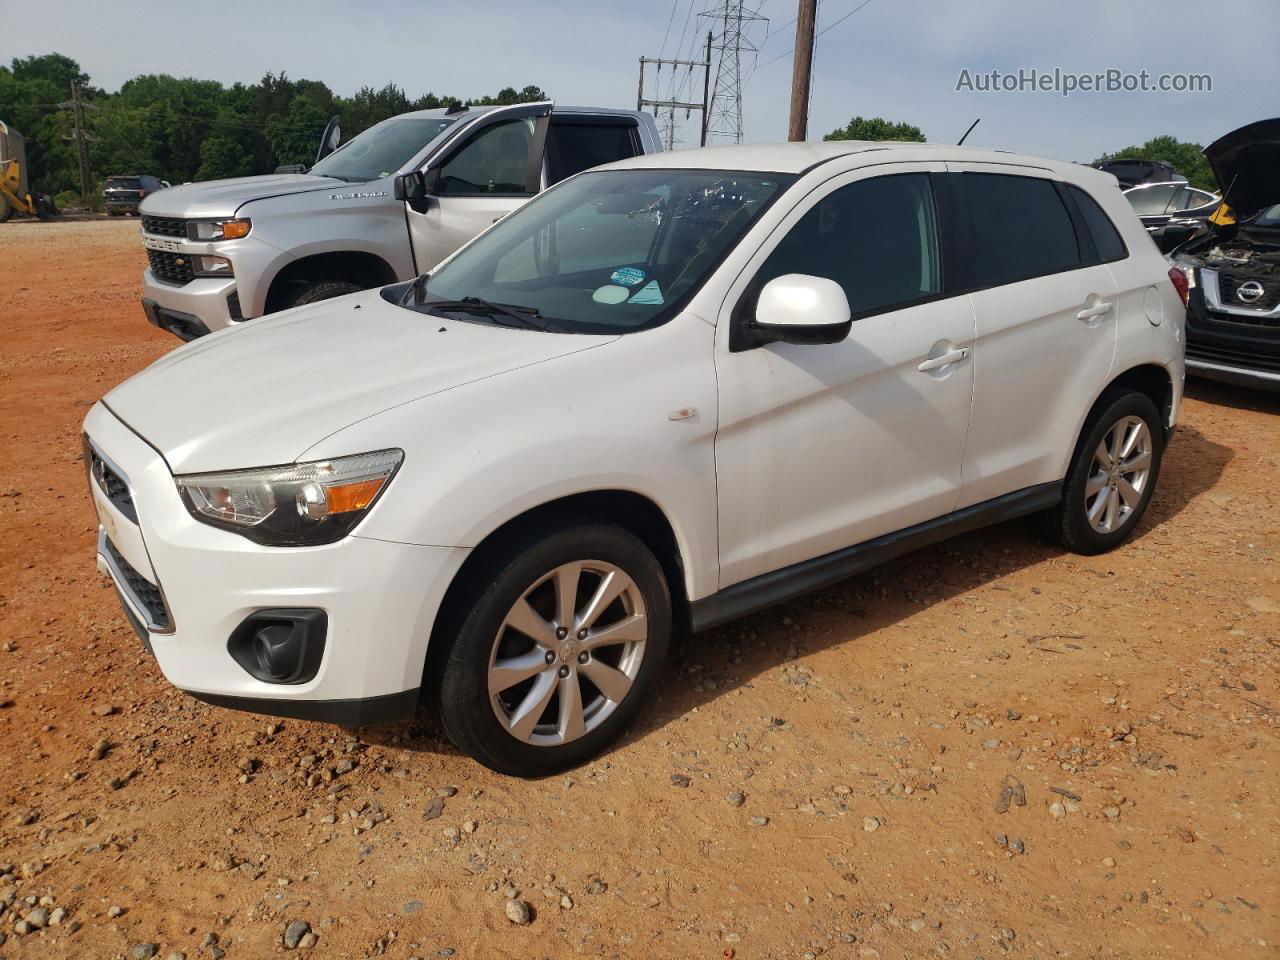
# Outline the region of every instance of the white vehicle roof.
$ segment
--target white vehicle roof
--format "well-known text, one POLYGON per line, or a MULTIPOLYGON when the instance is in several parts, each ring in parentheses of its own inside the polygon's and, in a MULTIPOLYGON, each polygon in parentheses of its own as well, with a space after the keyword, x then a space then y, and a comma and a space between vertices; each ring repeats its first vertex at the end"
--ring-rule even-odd
POLYGON ((725 146, 690 149, 639 156, 603 166, 599 169, 657 168, 664 169, 713 169, 786 173, 801 173, 819 164, 845 157, 865 161, 854 165, 870 165, 891 160, 895 162, 954 162, 987 163, 1035 167, 1080 178, 1083 172, 1099 173, 1075 164, 987 149, 903 142, 837 141, 725 146))

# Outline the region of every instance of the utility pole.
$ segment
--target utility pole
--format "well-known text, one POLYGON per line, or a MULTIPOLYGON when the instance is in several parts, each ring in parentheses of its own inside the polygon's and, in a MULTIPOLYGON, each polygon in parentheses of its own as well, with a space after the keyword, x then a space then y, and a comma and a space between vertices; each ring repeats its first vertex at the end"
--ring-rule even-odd
POLYGON ((665 108, 665 129, 661 130, 666 150, 673 150, 676 140, 676 110, 684 109, 686 120, 692 111, 700 111, 701 144, 705 146, 709 105, 708 98, 711 65, 710 56, 711 34, 707 36, 707 58, 703 60, 688 60, 640 57, 637 111, 651 106, 656 119, 665 108), (660 99, 663 67, 670 67, 674 78, 675 71, 682 67, 687 68, 691 80, 694 69, 701 68, 704 72, 703 95, 702 102, 684 101, 675 98, 674 89, 672 96, 666 99, 660 99), (654 65, 657 69, 655 85, 656 98, 645 98, 645 74, 647 65, 654 65))
POLYGON ((84 111, 87 105, 80 100, 78 84, 72 79, 70 86, 71 100, 58 106, 72 111, 73 134, 66 138, 75 141, 76 145, 80 183, 81 203, 87 205, 89 192, 89 168, 87 142, 89 138, 84 119, 84 111))
POLYGON ((793 60, 793 71, 788 140, 793 142, 804 141, 807 137, 807 126, 810 96, 810 89, 817 6, 817 0, 799 0, 799 9, 796 24, 796 38, 793 60))

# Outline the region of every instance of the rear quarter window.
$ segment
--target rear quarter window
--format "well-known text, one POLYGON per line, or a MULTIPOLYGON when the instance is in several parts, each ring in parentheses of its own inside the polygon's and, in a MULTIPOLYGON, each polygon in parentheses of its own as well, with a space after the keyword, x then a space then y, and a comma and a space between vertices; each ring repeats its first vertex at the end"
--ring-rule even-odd
POLYGON ((1112 220, 1087 191, 1070 184, 1068 189, 1083 219, 1091 237, 1100 261, 1105 262, 1122 259, 1127 255, 1127 250, 1121 237, 1112 220))
POLYGON ((1081 251, 1071 218, 1052 180, 1005 174, 964 173, 961 178, 962 188, 967 196, 973 222, 975 239, 970 286, 978 289, 1010 283, 1072 269, 1082 265, 1081 251))

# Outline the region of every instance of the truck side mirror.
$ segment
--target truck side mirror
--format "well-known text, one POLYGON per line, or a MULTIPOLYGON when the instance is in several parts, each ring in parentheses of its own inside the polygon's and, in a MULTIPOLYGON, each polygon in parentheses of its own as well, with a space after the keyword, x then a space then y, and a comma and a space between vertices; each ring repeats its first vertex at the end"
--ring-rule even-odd
POLYGON ((427 195, 425 181, 422 173, 417 171, 397 176, 394 181, 393 187, 395 199, 403 201, 411 201, 424 199, 427 195))

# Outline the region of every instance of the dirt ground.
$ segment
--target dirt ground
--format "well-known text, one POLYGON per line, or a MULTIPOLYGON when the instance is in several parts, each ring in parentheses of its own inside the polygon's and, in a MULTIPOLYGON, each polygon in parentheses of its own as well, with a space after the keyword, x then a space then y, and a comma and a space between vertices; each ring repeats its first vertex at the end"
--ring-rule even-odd
POLYGON ((0 770, 0 958, 151 957, 250 959, 276 955, 290 922, 309 923, 314 958, 697 958, 908 957, 1249 958, 1280 953, 1280 568, 1280 398, 1194 383, 1141 535, 1113 555, 1081 559, 1044 546, 1019 522, 923 551, 831 589, 691 640, 672 661, 662 694, 617 750, 569 775, 532 783, 499 777, 457 754, 424 725, 358 731, 212 709, 170 688, 128 627, 94 562, 94 524, 77 437, 89 405, 177 342, 146 325, 138 302, 143 256, 134 221, 0 226, 0 770), (508 896, 533 905, 533 923, 518 927, 505 916, 508 896), (996 810, 1004 783, 1019 784, 1005 813, 996 810))

